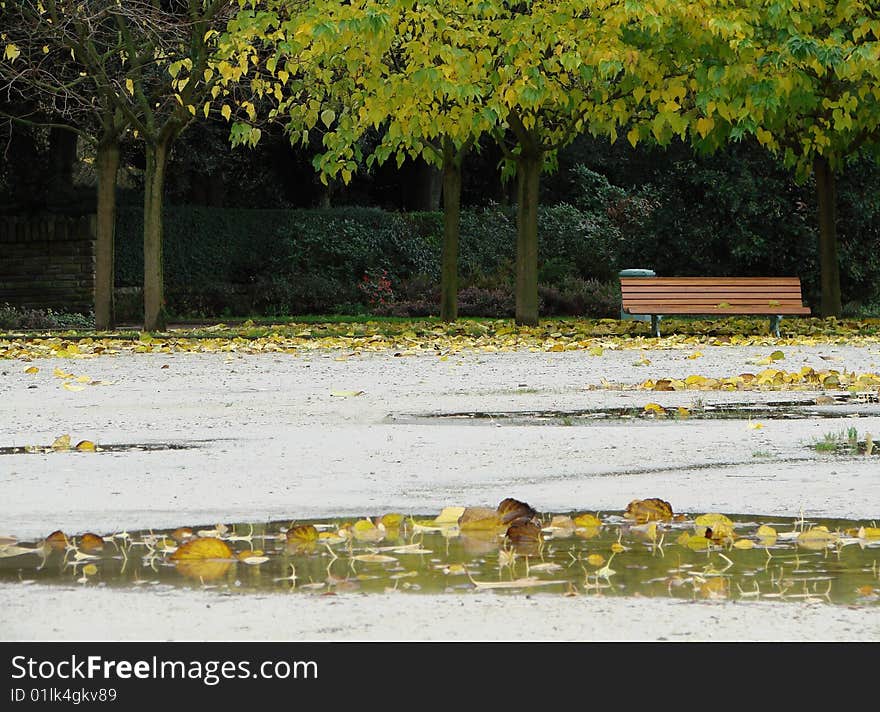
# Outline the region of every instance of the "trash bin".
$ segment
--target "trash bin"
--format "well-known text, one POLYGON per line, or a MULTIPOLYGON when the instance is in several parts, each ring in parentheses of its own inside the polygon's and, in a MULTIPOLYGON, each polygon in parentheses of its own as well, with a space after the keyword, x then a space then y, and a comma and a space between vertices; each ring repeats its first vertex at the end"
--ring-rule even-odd
MULTIPOLYGON (((648 269, 624 269, 619 272, 619 277, 656 277, 656 273, 652 270, 648 269)), ((621 308, 620 319, 623 320, 634 320, 651 322, 652 318, 651 315, 636 315, 625 313, 621 308)))

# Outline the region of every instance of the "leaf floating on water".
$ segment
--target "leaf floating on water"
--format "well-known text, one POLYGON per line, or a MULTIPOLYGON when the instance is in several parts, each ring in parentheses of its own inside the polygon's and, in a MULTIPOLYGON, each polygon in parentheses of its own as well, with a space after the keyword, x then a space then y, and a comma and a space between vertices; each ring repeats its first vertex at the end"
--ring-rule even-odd
POLYGON ((531 520, 537 516, 537 512, 528 504, 512 498, 506 498, 499 503, 496 511, 502 523, 509 525, 520 522, 525 522, 531 520))
POLYGON ((33 554, 42 555, 41 549, 37 548, 30 548, 13 545, 7 545, 3 546, 0 546, 0 559, 5 558, 10 558, 22 555, 33 554))
POLYGON ((457 525, 466 508, 458 506, 451 506, 449 507, 445 507, 437 517, 433 521, 433 523, 438 525, 447 524, 455 524, 457 525))
POLYGON ((215 559, 229 559, 233 557, 233 553, 228 544, 220 539, 209 537, 204 538, 197 538, 182 544, 169 558, 173 561, 215 559))
POLYGON ((737 539, 733 544, 734 547, 738 549, 744 550, 753 548, 755 544, 752 540, 748 539, 737 539))
POLYGON ((734 527, 733 523, 727 516, 717 513, 709 513, 697 517, 694 523, 697 536, 703 536, 717 543, 724 542, 735 539, 734 527))
POLYGON ((44 545, 55 550, 66 550, 68 546, 68 540, 66 535, 60 530, 56 530, 49 535, 44 541, 44 545))
POLYGON ((484 507, 467 507, 463 512, 457 523, 462 531, 497 531, 507 527, 498 514, 496 510, 484 507))
POLYGON ((825 526, 817 526, 800 533, 797 537, 797 541, 799 545, 812 550, 821 550, 835 545, 840 537, 837 534, 829 531, 825 526))
POLYGON ((389 532, 398 530, 404 519, 403 514, 393 513, 382 515, 377 524, 381 525, 389 532))
POLYGON ((317 529, 313 524, 297 525, 289 529, 286 533, 286 540, 288 547, 301 552, 315 551, 319 538, 319 534, 317 529))
POLYGON ((82 452, 96 452, 97 448, 96 444, 92 441, 88 440, 82 440, 76 444, 75 449, 82 452))
POLYGON ((527 577, 509 581, 498 581, 494 582, 484 581, 478 581, 471 578, 471 583, 479 589, 509 589, 535 587, 541 586, 568 583, 563 580, 552 580, 540 579, 536 577, 527 577))
POLYGON ((595 515, 588 513, 583 513, 573 518, 574 524, 578 527, 599 527, 602 525, 602 521, 595 515))
POLYGON ((880 538, 880 528, 876 527, 860 527, 857 533, 858 538, 863 539, 876 539, 880 538))
POLYGON ((96 574, 99 570, 95 564, 88 564, 83 567, 83 574, 87 576, 91 576, 96 574))
POLYGON ((398 561, 395 557, 381 554, 361 554, 350 557, 352 560, 367 563, 390 563, 398 561))
POLYGON ((548 526, 544 528, 544 531, 549 531, 554 537, 568 536, 572 535, 577 527, 572 519, 572 518, 566 515, 555 515, 548 526))
POLYGON ((87 533, 80 536, 78 540, 78 545, 79 549, 85 552, 90 552, 101 551, 104 547, 104 540, 98 535, 91 533, 87 533))
POLYGON ((70 449, 71 444, 70 435, 68 434, 64 434, 57 437, 50 446, 52 450, 59 451, 66 451, 70 449))
POLYGON ((588 564, 594 567, 598 567, 602 566, 605 562, 605 558, 600 554, 591 554, 586 559, 588 564))
POLYGON ((352 530, 354 538, 360 541, 369 541, 374 542, 381 541, 385 535, 385 530, 384 526, 378 527, 368 519, 358 520, 353 526, 352 530))
POLYGON ((650 521, 664 521, 672 519, 674 515, 671 505, 664 500, 657 498, 649 498, 644 500, 633 500, 628 504, 623 516, 629 519, 633 519, 639 523, 644 523, 650 521))

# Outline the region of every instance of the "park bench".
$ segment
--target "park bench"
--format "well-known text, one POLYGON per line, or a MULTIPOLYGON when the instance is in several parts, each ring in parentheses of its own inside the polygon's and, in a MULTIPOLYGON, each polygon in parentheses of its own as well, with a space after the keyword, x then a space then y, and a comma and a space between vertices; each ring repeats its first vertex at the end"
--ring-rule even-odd
POLYGON ((795 277, 621 277, 622 308, 625 313, 636 315, 651 315, 653 336, 660 338, 659 322, 664 315, 706 315, 717 316, 740 315, 768 315, 770 319, 770 331, 779 337, 779 322, 784 315, 809 315, 811 308, 803 306, 800 279, 795 277))

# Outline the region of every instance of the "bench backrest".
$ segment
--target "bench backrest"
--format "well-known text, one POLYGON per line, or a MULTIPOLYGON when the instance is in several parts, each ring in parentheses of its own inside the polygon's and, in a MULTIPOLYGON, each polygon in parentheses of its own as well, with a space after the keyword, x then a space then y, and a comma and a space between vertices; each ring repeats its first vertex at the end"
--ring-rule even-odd
POLYGON ((620 277, 624 309, 639 313, 656 313, 656 309, 661 305, 681 313, 707 313, 731 311, 758 313, 801 313, 810 311, 803 305, 800 278, 794 277, 620 277))

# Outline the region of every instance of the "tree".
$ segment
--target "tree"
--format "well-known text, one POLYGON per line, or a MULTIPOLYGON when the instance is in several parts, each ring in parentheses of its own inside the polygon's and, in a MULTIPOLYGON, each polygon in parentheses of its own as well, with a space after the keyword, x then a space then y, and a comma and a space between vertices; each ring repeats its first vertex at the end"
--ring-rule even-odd
POLYGON ((696 100, 707 128, 706 141, 713 145, 751 133, 769 150, 782 157, 787 166, 793 167, 799 180, 814 177, 817 199, 821 277, 821 315, 839 316, 842 308, 836 222, 836 176, 849 159, 863 153, 880 156, 880 17, 876 3, 859 0, 802 3, 791 0, 754 0, 734 15, 725 15, 725 26, 736 34, 727 44, 735 50, 718 59, 707 44, 700 48, 705 67, 697 74, 696 100))
MULTIPOLYGON (((207 116, 219 94, 230 95, 235 78, 245 73, 242 67, 233 65, 216 52, 227 22, 238 9, 238 2, 226 0, 134 0, 124 3, 108 0, 80 3, 69 0, 7 0, 7 5, 18 11, 35 38, 47 37, 46 53, 68 53, 76 72, 73 85, 85 87, 84 95, 105 120, 112 120, 116 133, 105 129, 106 143, 98 142, 98 162, 109 177, 113 160, 118 166, 118 135, 126 129, 144 145, 146 163, 144 197, 144 330, 151 331, 165 328, 162 252, 162 211, 166 161, 175 138, 200 114, 207 116)), ((8 40, 3 55, 11 62, 18 58, 21 50, 8 40)), ((112 251, 101 251, 98 261, 112 263, 112 251)), ((106 270, 102 271, 101 285, 107 285, 106 270)), ((110 205, 106 195, 101 205, 110 205)), ((109 179, 103 185, 109 190, 109 179)))
MULTIPOLYGON (((482 112, 482 98, 476 88, 484 73, 475 56, 456 45, 476 30, 470 27, 471 13, 459 2, 418 3, 396 0, 367 0, 349 4, 317 3, 306 10, 281 2, 266 2, 258 32, 252 32, 251 56, 264 56, 259 63, 284 81, 282 95, 269 113, 270 118, 284 122, 293 142, 307 144, 310 132, 323 132, 324 151, 313 161, 324 182, 339 177, 347 184, 359 167, 381 164, 393 157, 400 168, 407 158, 441 167, 444 214, 444 230, 441 278, 441 318, 450 322, 457 318, 458 247, 462 160, 481 135, 490 129, 495 118, 482 112), (379 131, 379 141, 371 144, 365 156, 363 136, 373 130, 379 131), (454 75, 434 68, 451 61, 456 65, 454 75), (267 27, 277 31, 267 33, 266 15, 272 15, 267 27)), ((246 140, 247 132, 239 132, 238 141, 246 140)))
MULTIPOLYGON (((128 119, 109 96, 111 92, 120 91, 121 87, 104 86, 102 91, 94 77, 86 72, 71 46, 75 43, 80 55, 104 52, 111 39, 106 34, 106 24, 100 9, 80 6, 80 15, 68 15, 55 2, 39 3, 9 0, 0 4, 4 30, 1 37, 3 53, 0 63, 0 81, 8 98, 17 100, 16 110, 5 113, 7 117, 21 124, 74 132, 93 143, 96 151, 97 203, 95 261, 95 320, 97 330, 110 329, 114 327, 114 249, 116 176, 119 164, 119 142, 128 125, 128 119)), ((106 62, 119 61, 111 56, 106 62)))

